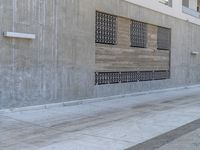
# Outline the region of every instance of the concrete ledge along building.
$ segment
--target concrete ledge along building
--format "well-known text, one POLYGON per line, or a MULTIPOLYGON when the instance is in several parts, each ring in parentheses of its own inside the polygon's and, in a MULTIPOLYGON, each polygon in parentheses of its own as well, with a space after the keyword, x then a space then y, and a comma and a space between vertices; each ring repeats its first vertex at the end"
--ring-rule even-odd
POLYGON ((64 102, 86 99, 127 94, 137 92, 200 84, 200 14, 199 12, 200 0, 135 0, 0 0, 0 6, 0 101, 0 109, 14 108, 64 102))

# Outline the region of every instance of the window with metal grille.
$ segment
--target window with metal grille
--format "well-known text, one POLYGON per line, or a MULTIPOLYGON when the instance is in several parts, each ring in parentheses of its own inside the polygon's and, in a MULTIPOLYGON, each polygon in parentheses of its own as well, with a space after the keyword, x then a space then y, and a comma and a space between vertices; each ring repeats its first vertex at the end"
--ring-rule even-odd
POLYGON ((168 79, 170 78, 170 74, 169 70, 158 70, 156 71, 138 71, 120 72, 96 72, 95 75, 95 83, 96 85, 111 84, 121 83, 136 82, 148 81, 157 80, 163 80, 168 79))
POLYGON ((131 46, 133 47, 137 47, 146 48, 147 42, 147 24, 140 22, 136 21, 132 21, 131 28, 130 27, 131 31, 131 46))
POLYGON ((120 80, 122 83, 131 82, 137 82, 138 81, 137 72, 135 71, 131 71, 133 72, 121 72, 120 77, 121 77, 120 80))
POLYGON ((95 76, 96 84, 102 85, 100 84, 110 84, 119 83, 120 81, 120 73, 118 72, 98 72, 100 73, 95 73, 95 76))
POLYGON ((171 46, 171 30, 166 28, 160 27, 158 27, 157 40, 157 48, 161 50, 170 50, 171 46))
POLYGON ((149 81, 153 80, 153 71, 140 71, 142 72, 138 72, 138 80, 141 81, 149 81))
POLYGON ((96 12, 96 34, 95 39, 96 43, 107 44, 114 44, 112 45, 116 44, 117 40, 117 24, 116 26, 117 17, 112 15, 107 14, 99 12, 96 12))

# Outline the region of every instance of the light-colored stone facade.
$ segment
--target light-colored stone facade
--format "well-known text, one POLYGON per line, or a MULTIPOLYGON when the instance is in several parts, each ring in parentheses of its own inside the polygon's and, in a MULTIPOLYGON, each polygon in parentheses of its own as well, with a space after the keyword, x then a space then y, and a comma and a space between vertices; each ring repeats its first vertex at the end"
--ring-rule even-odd
POLYGON ((0 41, 0 109, 6 108, 45 104, 82 99, 124 94, 140 91, 150 90, 196 84, 200 82, 200 55, 192 56, 190 51, 196 51, 200 52, 200 26, 189 22, 172 17, 120 0, 0 0, 0 30, 1 34, 0 41), (107 85, 95 86, 95 78, 94 74, 96 69, 95 60, 95 14, 96 10, 123 17, 144 22, 158 26, 166 27, 172 29, 171 58, 171 76, 170 80, 153 81, 107 85), (7 38, 2 35, 7 31, 11 31, 25 33, 32 33, 36 35, 36 39, 32 40, 7 38))

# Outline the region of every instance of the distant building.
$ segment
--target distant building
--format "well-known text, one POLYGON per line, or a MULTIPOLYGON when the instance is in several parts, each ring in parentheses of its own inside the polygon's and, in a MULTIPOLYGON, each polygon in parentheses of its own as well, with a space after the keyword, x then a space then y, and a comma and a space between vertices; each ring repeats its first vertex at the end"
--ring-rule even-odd
POLYGON ((2 34, 0 38, 0 109, 65 102, 92 98, 112 96, 144 91, 199 84, 200 80, 200 14, 199 12, 200 0, 94 0, 5 0, 0 2, 0 30, 2 34))

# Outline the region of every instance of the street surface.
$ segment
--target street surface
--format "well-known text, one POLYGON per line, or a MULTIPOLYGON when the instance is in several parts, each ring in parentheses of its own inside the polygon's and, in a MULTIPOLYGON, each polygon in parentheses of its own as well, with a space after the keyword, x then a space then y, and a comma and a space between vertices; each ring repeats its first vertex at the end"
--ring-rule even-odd
POLYGON ((126 149, 135 150, 200 150, 200 87, 194 87, 185 89, 173 91, 168 91, 136 96, 130 96, 111 100, 73 106, 59 107, 40 110, 33 110, 17 112, 0 113, 0 150, 122 150, 126 149))

